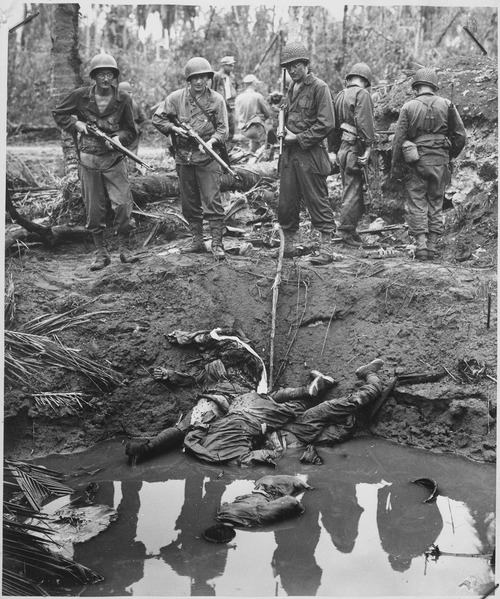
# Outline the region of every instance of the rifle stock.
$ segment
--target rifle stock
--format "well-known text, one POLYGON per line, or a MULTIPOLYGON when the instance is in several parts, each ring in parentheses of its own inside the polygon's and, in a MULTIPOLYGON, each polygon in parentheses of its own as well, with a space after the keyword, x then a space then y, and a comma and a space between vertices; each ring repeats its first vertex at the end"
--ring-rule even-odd
POLYGON ((211 157, 218 162, 223 169, 236 178, 238 178, 238 174, 206 143, 192 127, 180 121, 177 115, 170 113, 166 116, 175 126, 184 130, 188 136, 195 140, 204 150, 211 157))
POLYGON ((137 163, 149 170, 154 171, 154 167, 153 167, 145 162, 132 152, 117 142, 102 131, 94 124, 87 124, 87 130, 96 136, 106 141, 115 149, 124 155, 128 157, 137 163))
POLYGON ((366 164, 362 166, 363 178, 363 197, 364 201, 365 213, 368 214, 373 200, 370 184, 368 172, 368 165, 366 164))

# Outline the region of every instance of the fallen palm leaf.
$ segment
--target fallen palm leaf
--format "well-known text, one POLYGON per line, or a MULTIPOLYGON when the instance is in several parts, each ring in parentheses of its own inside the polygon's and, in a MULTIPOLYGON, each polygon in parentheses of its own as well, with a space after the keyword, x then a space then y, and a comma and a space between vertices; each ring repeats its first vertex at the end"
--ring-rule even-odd
POLYGON ((74 407, 74 403, 80 408, 91 405, 84 399, 84 394, 79 392, 63 392, 59 393, 49 392, 40 393, 34 394, 33 397, 37 406, 49 406, 55 409, 55 407, 74 407))
POLYGON ((38 335, 53 335, 66 329, 80 325, 91 321, 91 317, 102 314, 109 314, 113 311, 97 311, 73 316, 69 316, 81 307, 78 306, 62 314, 50 315, 42 315, 33 319, 22 326, 22 332, 38 335))
POLYGON ((13 280, 12 273, 9 273, 6 288, 4 300, 4 323, 6 328, 9 328, 12 324, 14 320, 16 308, 15 299, 15 295, 14 284, 13 280))
POLYGON ((85 376, 100 389, 100 384, 106 387, 119 385, 122 377, 114 370, 81 356, 79 349, 65 347, 56 336, 52 339, 23 332, 6 330, 4 334, 5 351, 4 355, 5 371, 5 378, 11 382, 20 382, 24 384, 30 384, 30 377, 49 367, 72 370, 85 376))

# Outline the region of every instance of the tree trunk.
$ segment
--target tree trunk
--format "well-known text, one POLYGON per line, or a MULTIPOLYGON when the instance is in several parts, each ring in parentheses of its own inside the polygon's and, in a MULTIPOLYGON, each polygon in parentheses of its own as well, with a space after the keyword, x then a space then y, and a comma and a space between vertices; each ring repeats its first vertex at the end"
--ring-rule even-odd
MULTIPOLYGON (((80 73, 81 61, 78 48, 79 41, 78 28, 78 22, 79 4, 59 4, 52 7, 51 27, 52 46, 51 57, 51 88, 55 106, 75 88, 84 84, 80 73)), ((78 162, 75 143, 71 135, 64 131, 61 134, 61 143, 65 162, 66 174, 76 169, 78 162)))

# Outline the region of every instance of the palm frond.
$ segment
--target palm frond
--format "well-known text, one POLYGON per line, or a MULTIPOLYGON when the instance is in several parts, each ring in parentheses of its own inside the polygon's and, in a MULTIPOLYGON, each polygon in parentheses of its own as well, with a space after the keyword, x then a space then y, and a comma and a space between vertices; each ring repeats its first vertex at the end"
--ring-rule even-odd
POLYGON ((9 273, 5 292, 4 303, 4 323, 6 328, 10 327, 14 321, 16 309, 15 294, 14 282, 13 280, 12 273, 9 273))
POLYGON ((30 379, 47 367, 72 370, 85 376, 95 385, 99 388, 119 385, 121 381, 121 375, 112 369, 82 356, 79 349, 69 348, 63 345, 57 337, 53 339, 47 337, 19 331, 6 330, 4 335, 5 351, 4 355, 5 377, 9 382, 21 382, 25 384, 30 384, 30 379))
POLYGON ((75 407, 75 405, 82 409, 84 405, 89 406, 91 405, 84 399, 85 395, 79 392, 63 392, 59 393, 49 392, 41 392, 43 393, 34 394, 33 397, 37 406, 41 407, 46 406, 51 406, 56 412, 56 408, 64 407, 71 408, 75 407))
POLYGON ((94 316, 102 314, 109 314, 113 311, 98 311, 70 316, 77 310, 82 308, 78 306, 64 313, 52 315, 42 315, 33 319, 26 323, 21 328, 22 332, 38 335, 48 336, 56 334, 66 329, 84 324, 90 322, 94 316))
POLYGON ((2 595, 7 596, 49 596, 49 594, 40 586, 18 572, 14 572, 4 569, 2 577, 2 595))

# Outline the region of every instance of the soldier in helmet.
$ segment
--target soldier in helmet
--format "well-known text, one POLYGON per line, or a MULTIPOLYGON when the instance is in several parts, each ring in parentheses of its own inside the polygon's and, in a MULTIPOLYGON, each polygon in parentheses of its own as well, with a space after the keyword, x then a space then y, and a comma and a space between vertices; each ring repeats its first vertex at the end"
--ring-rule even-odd
POLYGON ((136 99, 134 98, 131 84, 127 80, 119 83, 118 88, 126 92, 131 96, 134 119, 137 135, 136 140, 128 147, 134 154, 138 153, 140 139, 143 130, 148 120, 144 110, 136 99))
POLYGON ((332 171, 327 149, 327 137, 334 127, 335 121, 333 104, 331 94, 327 84, 312 73, 309 68, 310 59, 308 51, 301 43, 293 42, 286 45, 282 51, 281 65, 286 69, 291 79, 285 98, 285 136, 283 142, 283 153, 281 157, 278 219, 284 233, 285 241, 285 257, 292 257, 297 253, 294 244, 295 235, 299 228, 301 203, 305 204, 309 212, 313 229, 320 234, 320 255, 327 252, 324 244, 329 242, 336 229, 332 208, 329 201, 326 178, 332 171))
POLYGON ((364 63, 357 63, 350 70, 346 78, 346 87, 336 97, 334 102, 335 108, 336 126, 332 139, 332 150, 336 156, 336 160, 339 165, 343 189, 342 204, 338 229, 344 243, 354 247, 362 245, 361 238, 355 230, 364 213, 363 186, 363 166, 367 165, 371 154, 371 147, 375 139, 372 99, 368 89, 371 85, 371 69, 364 63))
POLYGON ((255 75, 250 74, 243 77, 243 82, 245 89, 236 97, 235 110, 238 128, 245 138, 249 139, 249 147, 251 152, 255 152, 266 140, 266 135, 265 122, 272 117, 271 109, 260 92, 255 89, 257 79, 255 75))
POLYGON ((232 141, 235 131, 235 102, 238 91, 238 86, 234 75, 235 59, 233 56, 225 56, 220 61, 221 69, 214 74, 213 81, 213 89, 221 94, 225 100, 228 116, 228 124, 229 128, 228 141, 232 141))
POLYGON ((221 199, 220 189, 222 170, 218 162, 205 153, 192 138, 188 137, 184 130, 171 122, 168 115, 175 115, 180 121, 192 127, 207 144, 215 151, 225 142, 228 132, 228 125, 226 105, 223 97, 208 85, 214 74, 210 64, 204 57, 193 57, 185 64, 185 72, 186 86, 173 92, 162 102, 153 116, 152 123, 163 134, 172 136, 176 152, 175 158, 180 185, 182 212, 189 224, 192 235, 192 242, 182 253, 201 253, 206 252, 203 236, 203 218, 208 219, 212 238, 211 247, 214 258, 223 259, 225 255, 222 241, 224 212, 221 199))
POLYGON ((118 89, 119 70, 115 59, 110 55, 102 53, 93 57, 90 63, 90 77, 93 81, 92 85, 79 88, 71 93, 51 112, 58 126, 72 134, 76 140, 79 156, 79 174, 86 211, 86 227, 93 235, 97 251, 96 257, 89 269, 98 271, 111 263, 105 241, 106 194, 109 198, 114 215, 114 227, 119 237, 119 250, 120 260, 125 263, 137 262, 139 258, 131 252, 134 228, 132 216, 133 200, 123 154, 113 148, 105 141, 92 135, 87 128, 87 124, 93 124, 122 145, 129 146, 135 141, 136 134, 131 97, 125 92, 118 89))
POLYGON ((442 209, 445 189, 450 180, 449 161, 459 155, 465 145, 466 135, 462 120, 455 106, 448 100, 437 95, 438 83, 436 72, 429 68, 422 68, 416 72, 412 84, 416 97, 403 105, 399 117, 393 142, 392 155, 392 177, 403 161, 403 156, 409 171, 405 181, 408 194, 406 213, 409 230, 416 240, 416 258, 420 260, 432 260, 436 254, 436 243, 443 230, 442 209))

